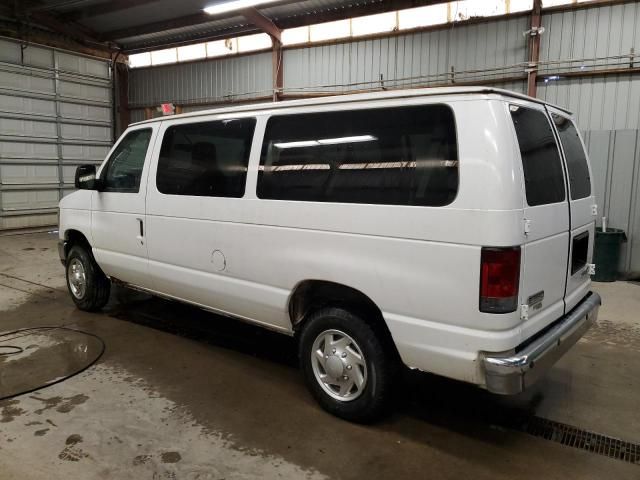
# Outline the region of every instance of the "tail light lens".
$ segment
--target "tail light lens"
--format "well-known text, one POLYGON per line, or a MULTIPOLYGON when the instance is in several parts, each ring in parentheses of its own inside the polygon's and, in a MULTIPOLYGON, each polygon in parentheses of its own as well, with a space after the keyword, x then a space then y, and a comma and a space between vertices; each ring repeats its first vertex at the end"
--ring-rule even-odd
POLYGON ((518 303, 519 280, 521 256, 521 251, 519 247, 507 248, 495 248, 483 247, 481 255, 480 301, 479 306, 481 312, 492 313, 508 313, 516 310, 518 303))

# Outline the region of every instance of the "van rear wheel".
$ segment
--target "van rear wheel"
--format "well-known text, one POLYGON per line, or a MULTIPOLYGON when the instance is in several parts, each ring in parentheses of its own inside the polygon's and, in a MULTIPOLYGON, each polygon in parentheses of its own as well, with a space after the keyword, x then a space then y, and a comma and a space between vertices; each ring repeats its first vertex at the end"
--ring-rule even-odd
POLYGON ((89 311, 97 311, 104 307, 108 301, 110 290, 110 281, 104 274, 89 251, 80 245, 75 245, 71 249, 66 259, 66 277, 68 289, 75 304, 80 310, 89 311))
POLYGON ((324 308, 312 314, 305 322, 300 336, 299 351, 301 366, 306 383, 313 396, 324 409, 337 416, 350 421, 364 423, 376 420, 388 409, 391 400, 394 358, 387 350, 371 326, 355 314, 341 308, 324 308))

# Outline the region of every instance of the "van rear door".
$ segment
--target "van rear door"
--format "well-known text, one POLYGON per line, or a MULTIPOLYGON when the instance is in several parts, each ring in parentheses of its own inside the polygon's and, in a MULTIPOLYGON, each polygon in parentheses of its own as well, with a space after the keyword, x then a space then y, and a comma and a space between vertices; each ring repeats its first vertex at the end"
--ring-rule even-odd
POLYGON ((524 185, 522 266, 520 288, 520 311, 523 339, 529 337, 564 314, 565 308, 564 300, 567 275, 569 232, 569 209, 565 184, 564 168, 551 120, 544 106, 528 102, 514 101, 508 105, 515 132, 517 149, 514 155, 520 154, 524 185))
POLYGON ((548 107, 559 141, 565 162, 569 189, 570 221, 569 261, 567 267, 567 278, 565 298, 565 308, 566 312, 570 311, 588 292, 590 285, 589 265, 592 261, 595 230, 595 218, 597 211, 595 198, 592 187, 590 167, 581 136, 573 121, 567 114, 552 107, 548 107))

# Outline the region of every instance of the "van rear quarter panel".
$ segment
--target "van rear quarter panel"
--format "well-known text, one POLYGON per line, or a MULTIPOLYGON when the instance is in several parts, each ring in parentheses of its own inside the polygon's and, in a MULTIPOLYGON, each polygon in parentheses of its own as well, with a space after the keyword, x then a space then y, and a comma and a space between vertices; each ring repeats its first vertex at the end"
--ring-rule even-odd
MULTIPOLYGON (((367 102, 358 108, 435 103, 446 103, 454 110, 457 128, 460 184, 457 198, 446 207, 420 207, 258 200, 254 194, 261 149, 254 148, 250 159, 246 193, 243 199, 162 196, 150 181, 148 199, 149 257, 161 277, 182 276, 190 269, 198 274, 175 295, 282 329, 291 329, 286 309, 290 294, 300 282, 310 279, 325 280, 347 285, 368 295, 380 308, 406 365, 479 384, 481 376, 475 363, 478 350, 504 351, 519 343, 519 313, 492 315, 479 312, 480 247, 522 245, 522 172, 513 155, 514 144, 503 99, 488 95, 367 102), (227 261, 225 272, 216 272, 209 257, 215 249, 223 251, 227 261), (165 232, 166 238, 154 239, 155 229, 165 232), (173 228, 162 228, 163 223, 171 221, 173 228), (175 255, 175 245, 180 245, 181 255, 175 255)), ((268 114, 260 114, 254 146, 260 145, 268 114)), ((169 286, 158 285, 158 291, 168 293, 169 286)), ((332 105, 331 110, 356 107, 332 105)), ((318 107, 295 111, 321 111, 318 107)))

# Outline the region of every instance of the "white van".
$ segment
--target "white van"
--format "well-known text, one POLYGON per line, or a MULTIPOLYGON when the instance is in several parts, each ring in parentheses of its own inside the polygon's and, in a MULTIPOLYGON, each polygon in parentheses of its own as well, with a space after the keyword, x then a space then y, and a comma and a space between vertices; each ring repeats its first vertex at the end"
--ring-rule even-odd
POLYGON ((532 98, 498 89, 461 87, 361 94, 218 109, 151 120, 129 126, 98 171, 91 164, 77 168, 76 191, 60 202, 60 253, 72 298, 81 310, 99 310, 108 301, 110 282, 117 282, 298 337, 301 367, 310 390, 322 406, 334 414, 355 421, 373 420, 388 405, 398 364, 482 386, 494 393, 513 394, 523 391, 576 342, 596 319, 601 297, 589 290, 596 209, 589 164, 580 135, 569 112, 532 98))

